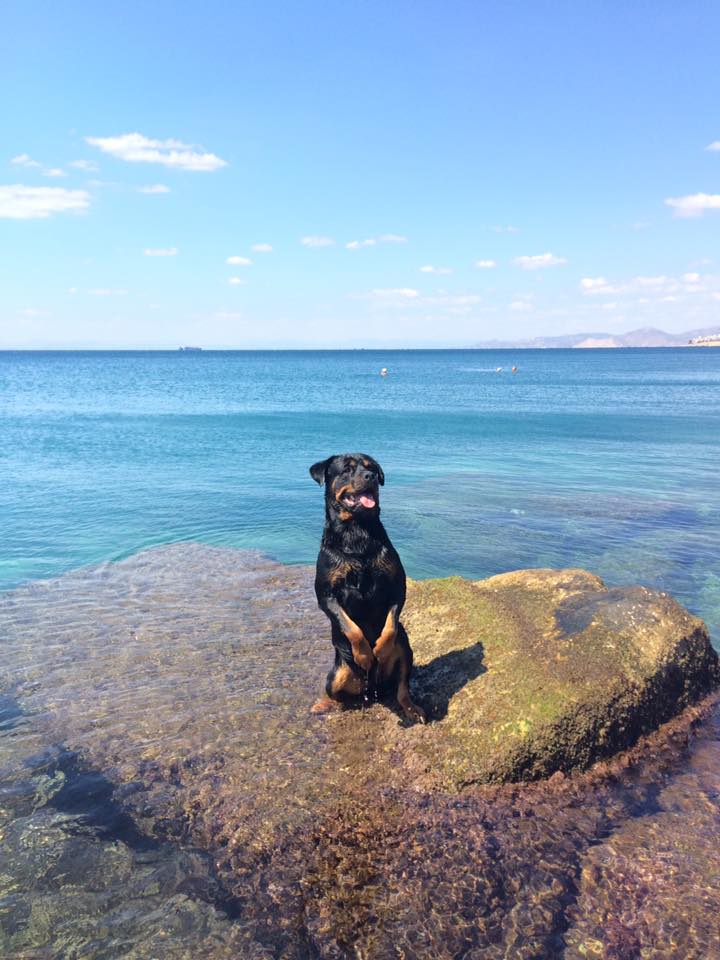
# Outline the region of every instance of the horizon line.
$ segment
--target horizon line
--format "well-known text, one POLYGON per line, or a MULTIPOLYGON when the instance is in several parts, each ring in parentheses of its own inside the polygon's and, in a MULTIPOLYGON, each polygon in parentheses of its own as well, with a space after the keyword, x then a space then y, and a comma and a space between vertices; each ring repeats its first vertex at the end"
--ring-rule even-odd
POLYGON ((601 351, 616 352, 624 350, 681 350, 702 345, 688 343, 671 345, 569 346, 545 346, 511 345, 501 346, 392 346, 352 347, 206 347, 189 349, 173 347, 0 347, 0 353, 116 353, 120 352, 133 353, 189 353, 195 355, 199 353, 260 352, 373 352, 394 351, 413 352, 472 351, 482 352, 533 351, 539 352, 556 351, 601 351))

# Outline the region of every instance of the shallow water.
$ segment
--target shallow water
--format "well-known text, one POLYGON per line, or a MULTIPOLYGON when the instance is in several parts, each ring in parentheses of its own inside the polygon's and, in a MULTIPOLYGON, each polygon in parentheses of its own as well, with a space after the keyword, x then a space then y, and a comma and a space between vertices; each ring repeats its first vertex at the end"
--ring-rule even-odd
POLYGON ((486 575, 526 566, 583 566, 614 584, 642 583, 672 592, 720 636, 719 500, 720 352, 708 350, 137 354, 0 354, 0 639, 0 955, 31 960, 78 958, 465 958, 719 958, 720 720, 714 715, 687 741, 687 721, 671 727, 613 766, 544 784, 443 794, 395 760, 406 729, 383 706, 318 722, 306 713, 329 664, 327 628, 313 601, 310 571, 321 529, 321 494, 306 472, 310 463, 335 451, 360 448, 378 457, 386 471, 382 516, 411 576, 486 575))
POLYGON ((3 689, 0 904, 0 955, 24 958, 107 957, 392 958, 719 957, 717 910, 720 903, 720 726, 711 718, 690 741, 685 720, 640 746, 621 763, 550 783, 444 793, 395 759, 409 731, 384 705, 319 720, 307 712, 331 658, 326 628, 313 603, 310 568, 277 564, 256 553, 178 543, 8 591, 0 599, 0 630, 6 641, 0 683, 3 689))
POLYGON ((476 578, 526 566, 582 566, 617 584, 643 583, 670 591, 708 623, 714 636, 720 626, 720 575, 717 564, 720 518, 716 487, 720 466, 720 350, 654 350, 242 352, 216 353, 0 353, 0 529, 0 589, 82 565, 127 556, 144 547, 183 539, 262 550, 282 562, 315 562, 322 512, 320 494, 307 473, 309 464, 334 452, 357 448, 375 455, 385 467, 384 517, 410 575, 419 578, 457 573, 476 578))

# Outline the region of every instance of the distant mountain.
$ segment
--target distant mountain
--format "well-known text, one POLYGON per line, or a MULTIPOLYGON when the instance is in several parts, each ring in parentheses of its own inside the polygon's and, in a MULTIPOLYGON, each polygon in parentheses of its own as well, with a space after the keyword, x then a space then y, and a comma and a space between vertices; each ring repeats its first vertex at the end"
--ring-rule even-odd
POLYGON ((517 341, 494 340, 473 344, 475 348, 496 349, 506 348, 523 349, 581 348, 674 347, 689 346, 691 340, 700 337, 720 336, 720 326, 716 326, 684 332, 679 334, 671 334, 655 328, 642 328, 623 334, 611 334, 603 332, 593 333, 582 333, 559 336, 539 337, 517 341))

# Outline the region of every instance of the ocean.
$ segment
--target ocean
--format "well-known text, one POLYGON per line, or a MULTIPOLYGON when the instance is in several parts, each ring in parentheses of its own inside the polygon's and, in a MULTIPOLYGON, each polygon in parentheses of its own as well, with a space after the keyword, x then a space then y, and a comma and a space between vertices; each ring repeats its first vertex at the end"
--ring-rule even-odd
POLYGON ((403 749, 427 727, 407 727, 383 704, 320 719, 309 714, 332 658, 328 629, 312 592, 312 570, 323 522, 323 494, 307 473, 311 463, 343 450, 371 453, 385 468, 382 519, 411 577, 486 576, 522 567, 584 567, 612 585, 643 584, 669 592, 706 620, 717 645, 720 634, 719 534, 720 350, 643 350, 0 353, 0 956, 22 960, 434 960, 705 960, 720 956, 720 712, 707 703, 702 724, 691 710, 609 763, 537 783, 443 789, 432 785, 431 766, 409 763, 403 749))
POLYGON ((313 562, 322 524, 321 495, 307 474, 310 464, 333 453, 354 450, 370 453, 384 465, 387 482, 382 497, 383 519, 412 577, 458 574, 476 578, 521 567, 584 566, 612 584, 643 583, 673 593, 720 634, 720 573, 717 562, 720 522, 717 480, 720 469, 720 352, 706 349, 529 350, 525 351, 83 352, 0 352, 0 528, 0 590, 84 565, 123 558, 149 546, 187 540, 259 550, 285 563, 313 562))

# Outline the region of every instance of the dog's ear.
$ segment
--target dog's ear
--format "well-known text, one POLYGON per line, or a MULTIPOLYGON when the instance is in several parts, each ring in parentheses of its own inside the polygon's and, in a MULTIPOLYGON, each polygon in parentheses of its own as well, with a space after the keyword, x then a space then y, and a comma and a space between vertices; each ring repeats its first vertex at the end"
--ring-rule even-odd
POLYGON ((312 478, 320 485, 324 484, 326 476, 326 470, 329 463, 333 458, 331 457, 313 464, 309 469, 309 472, 312 478))
POLYGON ((378 462, 372 457, 366 458, 369 460, 377 473, 379 485, 384 485, 385 479, 384 472, 382 468, 378 462))

